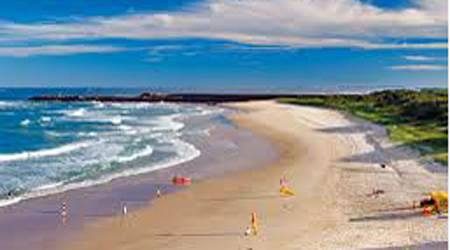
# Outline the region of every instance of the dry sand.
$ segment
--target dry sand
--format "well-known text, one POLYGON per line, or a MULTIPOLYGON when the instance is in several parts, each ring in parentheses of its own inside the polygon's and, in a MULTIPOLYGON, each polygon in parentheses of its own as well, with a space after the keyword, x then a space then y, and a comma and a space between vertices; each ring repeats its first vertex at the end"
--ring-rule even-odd
POLYGON ((240 110, 233 118, 238 125, 249 129, 272 140, 280 152, 280 159, 276 164, 198 183, 183 191, 164 196, 151 206, 121 217, 108 218, 87 226, 73 242, 62 242, 62 248, 73 249, 260 249, 339 249, 370 248, 409 245, 427 242, 447 241, 447 218, 425 218, 420 215, 420 211, 398 210, 394 208, 408 206, 432 189, 447 189, 447 168, 420 161, 415 152, 393 145, 387 141, 384 130, 378 126, 350 119, 338 112, 324 109, 283 105, 272 102, 251 102, 231 105, 240 110), (250 222, 250 215, 253 211, 257 213, 260 223, 260 232, 258 236, 244 237, 243 232, 250 222), (296 191, 297 195, 291 198, 281 198, 278 194, 278 183, 281 176, 286 176, 291 187, 296 191), (367 195, 374 189, 382 189, 385 193, 375 198, 367 195), (387 168, 381 168, 379 162, 387 163, 387 168))

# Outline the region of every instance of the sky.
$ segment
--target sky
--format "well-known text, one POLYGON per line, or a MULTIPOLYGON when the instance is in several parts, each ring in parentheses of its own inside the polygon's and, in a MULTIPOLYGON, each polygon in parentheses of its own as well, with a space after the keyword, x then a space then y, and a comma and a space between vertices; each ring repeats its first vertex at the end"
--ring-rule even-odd
POLYGON ((301 90, 327 88, 349 89, 355 88, 402 87, 447 87, 447 1, 443 0, 197 0, 17 0, 3 2, 0 11, 0 87, 154 87, 188 89, 243 90, 301 90))

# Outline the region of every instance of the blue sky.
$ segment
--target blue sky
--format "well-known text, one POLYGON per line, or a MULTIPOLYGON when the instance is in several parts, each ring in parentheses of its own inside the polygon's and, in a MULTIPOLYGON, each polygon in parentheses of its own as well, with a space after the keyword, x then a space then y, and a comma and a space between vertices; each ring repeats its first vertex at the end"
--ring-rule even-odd
POLYGON ((5 2, 0 10, 0 86, 25 86, 56 87, 69 86, 122 87, 152 87, 198 89, 258 89, 262 90, 279 89, 291 89, 371 87, 388 86, 422 87, 447 86, 447 2, 439 0, 332 0, 328 1, 292 0, 272 0, 262 1, 240 0, 198 0, 194 1, 178 0, 118 0, 113 3, 102 0, 73 0, 69 1, 35 0, 18 0, 5 2))

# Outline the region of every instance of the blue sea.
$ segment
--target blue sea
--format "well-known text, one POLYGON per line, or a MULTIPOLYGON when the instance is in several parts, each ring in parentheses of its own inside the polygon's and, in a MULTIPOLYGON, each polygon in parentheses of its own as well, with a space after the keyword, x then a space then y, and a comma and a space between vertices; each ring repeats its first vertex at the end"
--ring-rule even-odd
MULTIPOLYGON (((29 198, 51 194, 68 190, 107 182, 120 177, 145 173, 179 164, 197 158, 201 153, 195 146, 184 139, 184 135, 189 134, 207 135, 196 128, 186 127, 185 123, 196 117, 216 115, 222 112, 219 108, 196 105, 183 105, 163 103, 84 103, 32 102, 26 99, 31 96, 43 94, 87 94, 131 95, 139 94, 142 90, 98 89, 40 89, 24 88, 22 89, 0 89, 0 206, 11 204, 29 198)), ((201 126, 202 131, 208 126, 201 126)))

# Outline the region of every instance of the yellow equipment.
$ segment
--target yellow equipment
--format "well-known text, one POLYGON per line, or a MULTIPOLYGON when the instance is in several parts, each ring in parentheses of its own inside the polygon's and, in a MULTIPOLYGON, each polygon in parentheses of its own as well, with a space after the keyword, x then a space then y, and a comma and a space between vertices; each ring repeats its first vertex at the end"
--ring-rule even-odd
POLYGON ((287 197, 289 196, 293 196, 295 195, 294 191, 293 191, 287 187, 286 186, 282 186, 279 191, 281 196, 287 197))
POLYGON ((434 202, 434 207, 436 211, 436 212, 443 213, 448 213, 448 193, 444 191, 434 191, 429 194, 431 198, 434 202))

